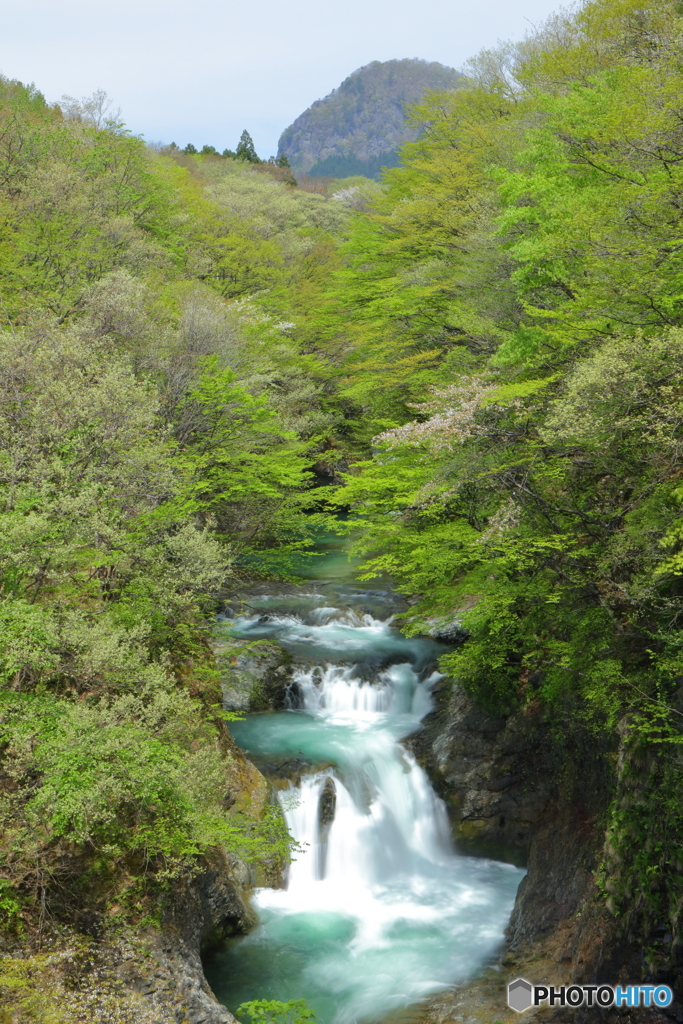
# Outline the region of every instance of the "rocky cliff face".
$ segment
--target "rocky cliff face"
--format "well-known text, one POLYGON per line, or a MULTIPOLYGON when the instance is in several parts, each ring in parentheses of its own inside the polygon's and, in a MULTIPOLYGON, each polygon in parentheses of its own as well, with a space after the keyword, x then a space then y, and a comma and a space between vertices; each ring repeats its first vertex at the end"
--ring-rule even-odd
MULTIPOLYGON (((533 703, 518 714, 497 718, 480 711, 466 693, 443 682, 437 710, 425 719, 424 728, 408 741, 448 807, 456 843, 461 850, 526 863, 528 872, 520 887, 502 951, 490 970, 469 986, 439 996, 427 1005, 426 1020, 433 1024, 476 1024, 496 1020, 504 1024, 520 1018, 506 1006, 506 984, 519 975, 536 984, 663 982, 681 988, 683 975, 652 953, 672 936, 652 935, 646 943, 628 935, 599 892, 595 878, 606 849, 606 811, 619 785, 619 767, 625 752, 601 747, 595 736, 541 712, 533 703)), ((524 1018, 556 1022, 635 1021, 682 1021, 680 1004, 667 1010, 630 1010, 627 1016, 597 1009, 579 1010, 559 1007, 528 1012, 524 1018)))
MULTIPOLYGON (((91 956, 106 964, 110 989, 115 982, 118 993, 118 1013, 136 1010, 135 1020, 163 1024, 178 1022, 185 1024, 235 1024, 235 1019, 226 1008, 218 1003, 204 977, 201 954, 229 935, 246 930, 255 922, 246 894, 250 883, 249 869, 238 859, 217 850, 205 858, 202 872, 184 883, 179 884, 160 928, 128 933, 117 939, 92 944, 91 956)), ((92 1019, 103 1023, 110 1018, 96 1014, 92 1019)), ((102 981, 98 977, 98 989, 102 989, 102 981)))
POLYGON ((38 950, 29 951, 26 946, 3 954, 0 975, 0 1021, 20 1024, 138 1024, 236 1024, 234 1017, 216 1000, 205 979, 200 954, 226 936, 249 928, 254 920, 246 895, 250 880, 248 868, 238 860, 216 850, 204 859, 200 873, 176 884, 173 899, 159 927, 120 927, 92 918, 87 928, 82 914, 79 928, 60 925, 59 934, 49 935, 38 950))
POLYGON ((205 861, 203 872, 177 893, 159 932, 151 935, 150 952, 154 971, 141 972, 139 961, 135 962, 128 978, 128 987, 141 991, 150 1002, 167 1006, 181 1020, 187 1020, 188 1024, 234 1024, 235 1019, 226 1008, 218 1003, 204 977, 201 955, 228 936, 249 929, 256 921, 246 895, 251 881, 249 868, 237 858, 215 850, 205 861))
MULTIPOLYGON (((279 864, 259 864, 257 873, 235 855, 215 848, 202 858, 201 870, 196 875, 179 881, 167 906, 160 927, 142 936, 143 956, 139 950, 117 964, 117 974, 128 997, 138 993, 145 1000, 148 1012, 158 1012, 160 1021, 187 1024, 236 1024, 235 1018, 225 1007, 219 1004, 205 979, 201 957, 228 936, 246 931, 257 922, 249 900, 249 892, 254 883, 277 885, 280 881, 279 864)), ((254 809, 264 805, 268 797, 268 787, 265 779, 234 743, 226 730, 222 741, 228 745, 233 763, 230 800, 239 805, 245 801, 254 809)))
POLYGON ((377 176, 382 165, 395 166, 397 149, 403 143, 417 137, 417 132, 409 127, 405 119, 405 105, 417 102, 427 90, 455 89, 464 78, 460 73, 439 63, 405 59, 382 62, 376 61, 354 72, 335 90, 323 99, 317 101, 285 130, 279 141, 278 156, 286 155, 294 171, 339 177, 361 174, 372 177, 377 176))
POLYGON ((526 858, 533 835, 550 795, 550 753, 548 749, 545 725, 537 713, 502 718, 486 714, 476 707, 469 696, 457 686, 449 693, 445 680, 442 691, 435 694, 441 701, 440 710, 432 713, 424 721, 424 728, 411 739, 410 743, 416 755, 428 772, 438 793, 446 803, 457 843, 465 852, 507 852, 518 861, 526 858))

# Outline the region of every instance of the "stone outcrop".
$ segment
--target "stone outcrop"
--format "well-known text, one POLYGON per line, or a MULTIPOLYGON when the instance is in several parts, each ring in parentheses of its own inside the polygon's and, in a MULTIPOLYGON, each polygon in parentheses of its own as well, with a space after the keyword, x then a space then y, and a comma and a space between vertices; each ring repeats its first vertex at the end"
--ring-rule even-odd
POLYGON ((489 852, 493 854, 509 851, 515 860, 526 858, 534 831, 548 801, 551 789, 551 756, 547 741, 547 729, 538 712, 531 707, 526 713, 505 718, 484 714, 461 688, 455 687, 449 691, 448 682, 444 680, 434 690, 440 708, 426 717, 421 730, 409 739, 409 745, 430 776, 435 789, 446 803, 456 842, 463 852, 489 852))
MULTIPOLYGON (((463 853, 479 853, 524 863, 529 871, 520 886, 503 947, 491 967, 471 984, 439 995, 421 1009, 428 1024, 490 1024, 491 1020, 509 1024, 520 1017, 506 1006, 506 982, 520 976, 534 984, 637 983, 657 976, 646 964, 646 950, 624 936, 597 890, 596 871, 604 855, 606 810, 615 791, 617 751, 601 747, 595 734, 583 733, 571 716, 550 721, 532 701, 525 710, 503 718, 483 713, 463 690, 443 680, 436 694, 438 708, 424 720, 424 727, 407 741, 447 805, 456 844, 463 853)), ((641 1009, 620 1015, 599 1009, 543 1008, 528 1011, 523 1018, 568 1024, 666 1022, 683 1020, 680 1003, 667 1010, 641 1009)), ((676 985, 683 980, 668 973, 655 979, 676 985)))
MULTIPOLYGON (((248 868, 238 859, 216 850, 204 858, 203 869, 198 875, 180 882, 175 889, 160 928, 141 932, 128 928, 116 939, 104 939, 90 946, 87 961, 89 965, 98 963, 97 986, 99 992, 115 991, 117 1012, 112 1020, 127 1020, 128 1013, 136 1014, 131 1019, 158 1024, 233 1024, 235 1019, 225 1007, 219 1004, 204 977, 200 954, 226 937, 251 927, 255 919, 246 894, 250 880, 248 868)), ((83 969, 83 956, 80 960, 71 959, 71 983, 82 987, 88 972, 83 969)), ((109 1020, 106 1015, 94 1012, 92 1021, 109 1020)))
MULTIPOLYGON (((152 1007, 159 1007, 166 1015, 159 1019, 186 1024, 234 1024, 235 1018, 215 998, 204 976, 201 957, 227 937, 249 930, 257 921, 249 900, 249 891, 254 884, 281 885, 281 864, 263 862, 256 871, 234 854, 216 848, 202 858, 202 868, 199 873, 177 883, 165 909, 160 928, 143 937, 147 944, 144 956, 134 955, 123 961, 117 972, 127 991, 141 994, 152 1007)), ((262 775, 234 743, 227 730, 223 730, 222 740, 230 767, 228 773, 228 799, 234 807, 259 816, 268 800, 268 785, 262 775)))
POLYGON ((325 781, 319 797, 318 812, 318 823, 320 840, 323 841, 327 839, 330 829, 335 817, 336 807, 336 787, 333 779, 329 776, 325 781))
POLYGON ((0 1020, 9 1022, 66 1021, 93 1024, 235 1024, 235 1019, 215 998, 204 977, 201 954, 227 936, 248 929, 255 921, 249 902, 250 873, 245 863, 216 849, 204 857, 198 874, 175 881, 159 927, 115 924, 121 908, 113 905, 107 915, 77 913, 75 926, 64 922, 30 946, 24 941, 13 948, 4 943, 0 976, 0 1020))
POLYGON ((224 708, 236 712, 250 712, 281 709, 285 707, 291 657, 278 646, 264 642, 246 647, 237 643, 229 641, 216 645, 215 651, 217 663, 220 669, 224 708))
POLYGON ((127 972, 129 986, 142 992, 152 1003, 165 1004, 179 1021, 185 1019, 190 1024, 233 1024, 235 1019, 226 1008, 218 1003, 204 976, 201 955, 228 936, 247 930, 256 922, 246 894, 250 883, 250 871, 239 859, 217 850, 206 857, 203 871, 175 893, 159 932, 150 935, 149 954, 154 963, 153 970, 141 971, 139 961, 133 961, 127 972))
POLYGON ((455 89, 464 78, 460 73, 439 63, 413 59, 375 61, 353 72, 337 89, 321 100, 317 100, 284 131, 279 141, 278 156, 286 155, 295 172, 308 172, 338 177, 360 174, 375 176, 383 163, 388 166, 396 165, 396 151, 401 144, 417 137, 418 132, 406 122, 406 104, 418 102, 427 90, 455 89))

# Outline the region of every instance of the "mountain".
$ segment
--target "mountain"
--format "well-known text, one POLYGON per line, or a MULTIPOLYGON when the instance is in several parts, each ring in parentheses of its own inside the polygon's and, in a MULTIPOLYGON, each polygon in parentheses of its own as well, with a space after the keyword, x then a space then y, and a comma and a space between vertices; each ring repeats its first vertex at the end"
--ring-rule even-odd
POLYGON ((398 162, 397 151, 401 144, 417 137, 417 132, 409 127, 405 119, 405 106, 419 100, 427 90, 456 89, 465 77, 455 70, 439 63, 415 59, 375 61, 355 71, 336 89, 324 98, 315 102, 284 131, 279 141, 278 156, 286 155, 295 172, 306 172, 314 176, 330 176, 341 177, 360 174, 378 178, 382 166, 395 166, 398 162))

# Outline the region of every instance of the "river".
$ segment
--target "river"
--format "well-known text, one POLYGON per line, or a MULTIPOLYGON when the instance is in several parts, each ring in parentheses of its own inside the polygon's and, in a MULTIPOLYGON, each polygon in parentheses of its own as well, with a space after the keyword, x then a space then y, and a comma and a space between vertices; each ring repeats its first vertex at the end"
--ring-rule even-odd
POLYGON ((500 944, 523 871, 511 865, 455 853, 445 811, 426 775, 400 741, 420 727, 420 719, 432 708, 431 688, 439 677, 434 664, 441 647, 429 638, 404 638, 391 622, 399 601, 390 590, 365 588, 352 579, 353 571, 338 545, 331 544, 328 553, 309 574, 313 578, 300 588, 256 588, 233 615, 229 626, 237 637, 275 641, 294 656, 287 712, 251 715, 230 726, 237 743, 258 762, 289 763, 292 778, 277 792, 290 830, 302 848, 289 868, 286 889, 258 889, 254 897, 260 924, 248 934, 230 940, 205 963, 207 977, 218 998, 234 1012, 241 1002, 252 999, 307 999, 321 1024, 350 1024, 379 1021, 398 1010, 478 973, 500 944))

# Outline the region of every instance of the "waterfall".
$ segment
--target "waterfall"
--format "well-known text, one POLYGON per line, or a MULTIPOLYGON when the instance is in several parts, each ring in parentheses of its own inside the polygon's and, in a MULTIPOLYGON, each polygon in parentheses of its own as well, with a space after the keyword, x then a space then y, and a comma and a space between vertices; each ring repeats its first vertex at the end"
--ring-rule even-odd
POLYGON ((241 617, 232 627, 250 638, 274 638, 293 654, 295 662, 289 686, 289 711, 253 716, 233 728, 237 741, 256 757, 279 757, 311 766, 278 793, 288 827, 300 847, 288 870, 285 889, 260 889, 255 896, 262 923, 251 934, 230 943, 209 973, 214 989, 233 1009, 242 998, 307 998, 323 1024, 345 1024, 375 1020, 475 973, 500 941, 522 872, 511 866, 457 855, 452 846, 445 809, 420 765, 402 743, 432 707, 431 688, 440 677, 433 669, 435 645, 424 638, 406 639, 393 627, 391 617, 378 618, 361 608, 333 606, 328 593, 288 596, 279 609, 271 596, 263 599, 265 613, 241 617))
POLYGON ((287 889, 299 899, 302 890, 325 880, 328 884, 306 898, 332 909, 360 896, 367 900, 371 886, 398 874, 417 871, 422 860, 438 865, 451 854, 445 809, 430 787, 425 774, 412 757, 383 726, 391 713, 410 712, 419 681, 411 665, 399 665, 382 673, 375 685, 354 677, 353 670, 334 665, 299 671, 294 677, 301 692, 304 710, 334 723, 356 724, 359 734, 341 773, 331 768, 302 779, 300 786, 292 786, 280 797, 289 829, 304 849, 290 869, 287 889), (322 835, 319 823, 319 807, 331 782, 336 796, 335 813, 322 835), (327 870, 321 874, 316 866, 325 862, 327 870), (322 843, 325 848, 324 858, 319 850, 322 843))

